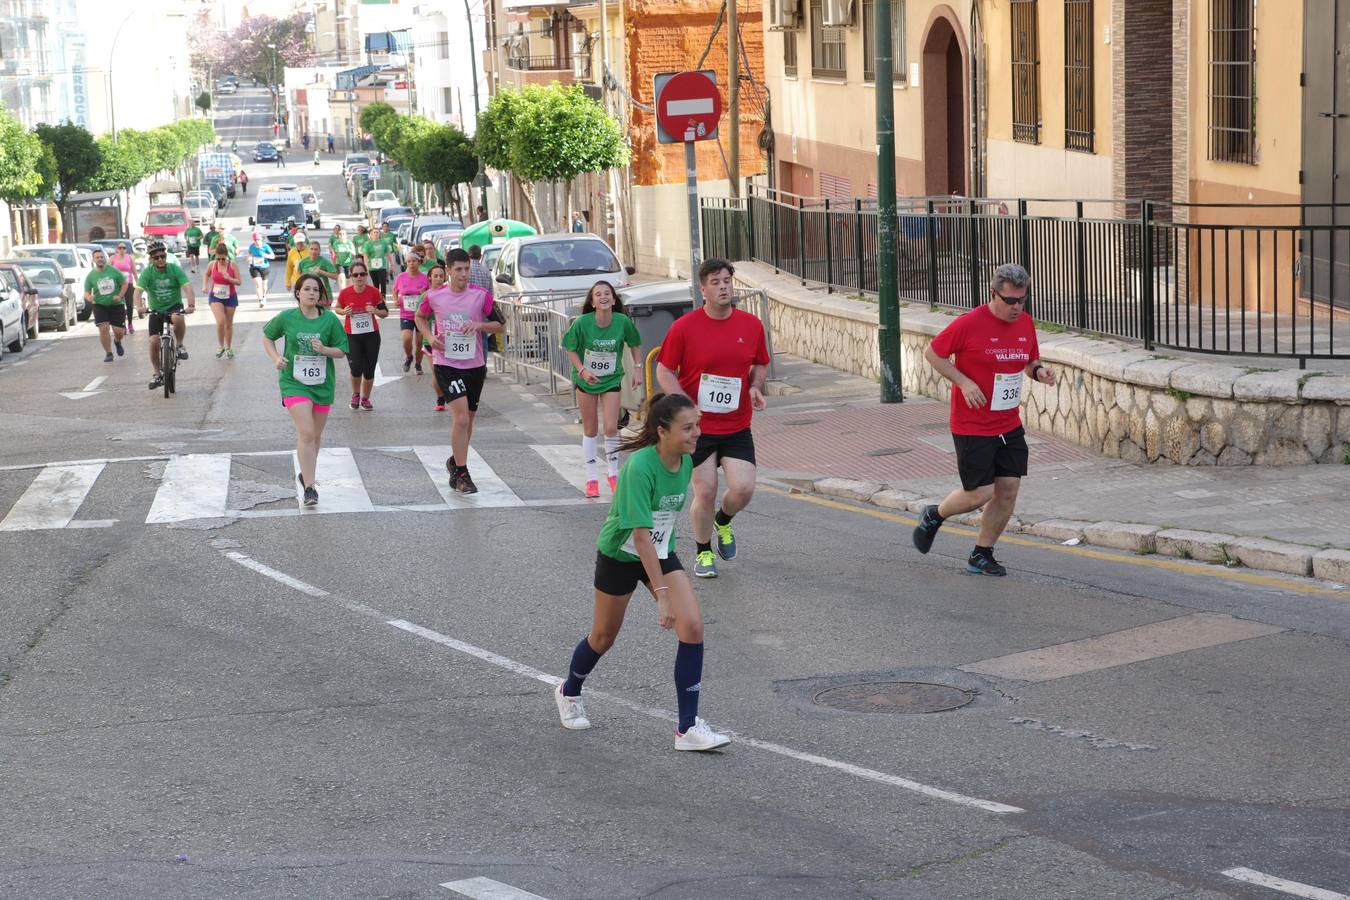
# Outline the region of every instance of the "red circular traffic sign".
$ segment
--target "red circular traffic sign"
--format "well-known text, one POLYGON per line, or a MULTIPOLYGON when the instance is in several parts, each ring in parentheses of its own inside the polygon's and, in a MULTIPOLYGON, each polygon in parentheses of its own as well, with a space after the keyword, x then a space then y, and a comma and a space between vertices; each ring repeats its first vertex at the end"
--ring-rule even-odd
POLYGON ((663 87, 656 103, 658 120, 662 128, 677 141, 707 140, 715 133, 722 111, 722 99, 715 82, 704 71, 686 71, 673 76, 663 87))

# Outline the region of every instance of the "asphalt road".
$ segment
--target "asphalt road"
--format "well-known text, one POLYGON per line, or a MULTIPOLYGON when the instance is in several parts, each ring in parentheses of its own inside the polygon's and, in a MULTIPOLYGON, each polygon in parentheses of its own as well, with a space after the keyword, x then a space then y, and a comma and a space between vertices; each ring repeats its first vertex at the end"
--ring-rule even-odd
MULTIPOLYGON (((41 341, 0 367, 0 551, 10 586, 0 605, 0 897, 942 898, 1091 898, 1336 897, 1350 893, 1350 772, 1347 768, 1350 608, 1343 593, 1319 583, 1023 540, 1005 543, 1006 580, 962 575, 970 534, 948 529, 927 558, 911 550, 908 517, 792 494, 767 482, 737 523, 742 556, 696 587, 708 622, 702 714, 737 738, 725 752, 700 756, 672 751, 672 636, 658 628, 650 601, 635 597, 626 629, 587 684, 593 729, 576 734, 559 728, 548 684, 589 624, 595 534, 606 510, 574 487, 575 429, 561 404, 504 376, 490 376, 475 444, 492 500, 451 508, 431 474, 448 442, 448 414, 434 414, 429 376, 403 375, 389 327, 375 412, 333 411, 319 515, 295 507, 290 431, 260 339, 268 311, 242 306, 234 361, 213 359, 209 312, 194 315, 176 397, 149 392, 143 334, 128 339, 128 356, 105 366, 90 324, 41 341), (899 682, 943 685, 953 711, 906 715, 899 682), (854 710, 824 705, 843 694, 854 710)), ((349 212, 334 160, 310 174, 334 222, 349 212)), ((260 91, 224 101, 247 109, 242 149, 267 106, 260 91)), ((299 165, 249 174, 300 180, 299 165)))

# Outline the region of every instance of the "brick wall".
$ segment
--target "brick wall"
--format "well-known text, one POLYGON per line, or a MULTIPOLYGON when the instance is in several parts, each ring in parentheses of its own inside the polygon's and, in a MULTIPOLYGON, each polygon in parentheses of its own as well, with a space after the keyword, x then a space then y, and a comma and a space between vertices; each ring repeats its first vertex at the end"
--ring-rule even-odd
MULTIPOLYGON (((626 11, 625 37, 628 55, 628 89, 642 103, 652 104, 654 74, 694 68, 707 43, 720 7, 720 0, 635 0, 626 11)), ((633 181, 637 186, 682 183, 685 175, 683 146, 657 144, 654 114, 634 108, 630 133, 633 149, 633 181)), ((742 176, 763 172, 765 161, 756 141, 764 123, 754 89, 742 81, 741 93, 740 167, 742 176)), ((742 0, 738 6, 742 42, 754 79, 762 84, 764 76, 762 6, 742 0)), ((728 40, 724 22, 702 67, 716 70, 725 105, 727 97, 728 40)), ((723 155, 715 141, 698 144, 698 163, 700 178, 723 179, 727 177, 723 155)), ((724 149, 730 140, 729 116, 724 112, 719 131, 724 149)))

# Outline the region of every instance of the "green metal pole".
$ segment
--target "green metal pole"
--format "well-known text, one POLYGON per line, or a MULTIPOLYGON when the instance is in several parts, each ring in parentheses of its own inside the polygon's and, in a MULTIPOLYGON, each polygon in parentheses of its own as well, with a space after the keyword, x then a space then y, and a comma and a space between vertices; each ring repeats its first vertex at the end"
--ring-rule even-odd
POLYGON ((897 257, 895 161, 893 98, 892 0, 876 0, 874 29, 876 54, 875 71, 879 258, 878 273, 879 335, 881 403, 903 402, 902 374, 900 365, 901 343, 896 261, 897 257))

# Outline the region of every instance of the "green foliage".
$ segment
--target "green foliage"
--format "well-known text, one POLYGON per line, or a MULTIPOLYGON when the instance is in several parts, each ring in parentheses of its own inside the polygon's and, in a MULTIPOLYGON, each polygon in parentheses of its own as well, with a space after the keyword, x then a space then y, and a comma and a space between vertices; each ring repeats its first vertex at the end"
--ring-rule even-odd
POLYGON ((19 202, 39 195, 44 181, 39 166, 44 156, 44 145, 37 136, 26 131, 18 120, 0 105, 0 199, 10 202, 19 202))
POLYGON ((471 181, 478 171, 478 163, 471 140, 454 125, 434 125, 431 129, 417 134, 415 139, 405 151, 405 163, 413 177, 420 181, 445 187, 471 181))
POLYGON ((55 164, 54 181, 49 185, 59 209, 64 210, 65 198, 85 189, 100 167, 102 154, 93 136, 87 129, 68 121, 60 125, 40 124, 35 128, 35 134, 50 151, 55 164))
POLYGON ((512 139, 526 102, 522 90, 500 90, 490 101, 487 107, 479 114, 475 139, 476 148, 485 166, 500 170, 512 170, 512 139))
POLYGON ((362 109, 359 115, 359 125, 363 132, 374 135, 376 122, 386 117, 398 115, 390 104, 382 102, 374 102, 362 109))
POLYGON ((97 140, 102 156, 99 170, 91 180, 90 189, 97 191, 124 190, 134 186, 151 174, 150 164, 144 153, 140 133, 130 129, 123 129, 115 139, 110 135, 103 135, 97 140))
POLYGON ((1181 403, 1184 403, 1194 396, 1189 392, 1169 386, 1167 392, 1176 400, 1181 403))
POLYGON ((529 181, 568 181, 583 173, 604 171, 628 163, 628 149, 618 125, 597 102, 587 97, 580 85, 563 86, 555 84, 547 86, 532 86, 525 89, 526 105, 518 119, 511 143, 512 172, 529 181))
POLYGON ((210 111, 212 104, 212 99, 209 91, 203 90, 196 99, 195 105, 205 113, 210 111))

